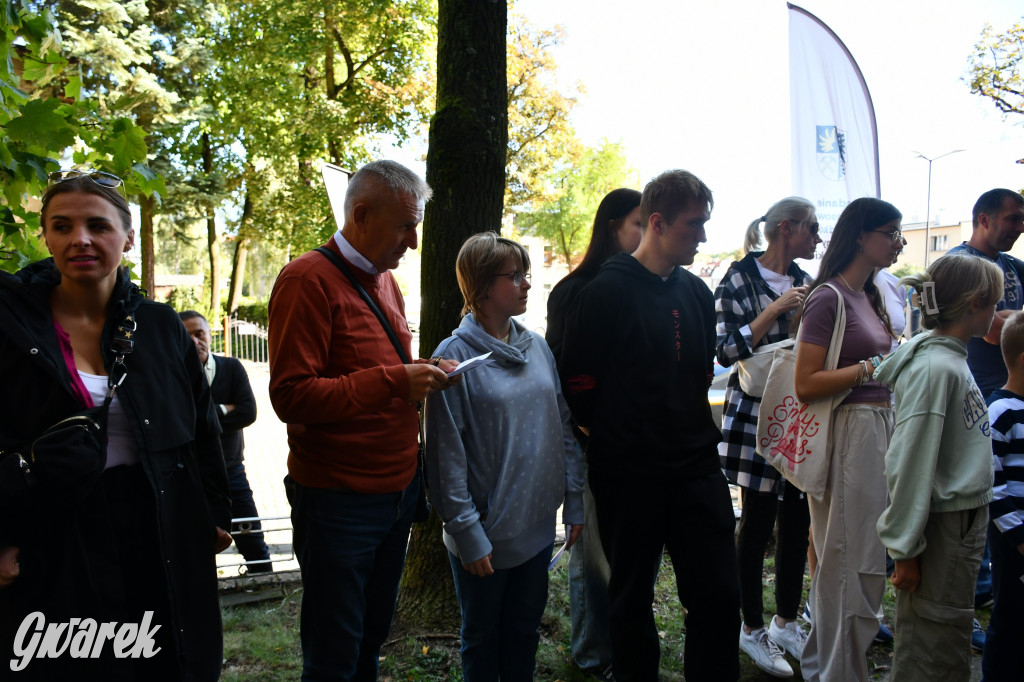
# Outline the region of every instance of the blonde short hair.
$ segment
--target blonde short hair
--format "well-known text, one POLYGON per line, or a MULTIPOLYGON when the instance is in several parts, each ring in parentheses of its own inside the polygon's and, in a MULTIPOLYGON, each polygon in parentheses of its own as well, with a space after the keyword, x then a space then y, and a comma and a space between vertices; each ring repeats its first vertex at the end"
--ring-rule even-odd
POLYGON ((1000 344, 1004 361, 1008 369, 1013 370, 1017 368, 1019 359, 1024 352, 1024 311, 1017 311, 1006 319, 1001 333, 1000 344))
POLYGON ((527 249, 515 241, 500 237, 496 232, 484 232, 469 237, 463 244, 457 256, 456 266, 458 283, 464 300, 462 314, 478 311, 492 280, 507 259, 511 257, 516 261, 518 269, 527 274, 530 269, 530 259, 527 249))
POLYGON ((921 324, 929 330, 957 321, 966 315, 972 305, 983 307, 995 304, 1003 297, 1003 272, 996 264, 984 258, 966 254, 954 253, 942 256, 929 266, 926 273, 908 276, 901 279, 899 283, 911 286, 921 295, 921 324), (938 312, 929 313, 925 308, 924 284, 934 281, 935 299, 938 306, 938 312))

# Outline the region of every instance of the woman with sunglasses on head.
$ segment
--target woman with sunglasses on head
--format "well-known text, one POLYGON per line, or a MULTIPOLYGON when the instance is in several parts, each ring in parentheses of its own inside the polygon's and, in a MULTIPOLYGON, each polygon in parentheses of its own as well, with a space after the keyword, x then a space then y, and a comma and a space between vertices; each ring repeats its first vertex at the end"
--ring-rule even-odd
POLYGON ((464 361, 487 353, 490 364, 467 370, 462 382, 444 392, 429 395, 425 405, 426 463, 431 500, 442 521, 462 617, 461 654, 465 682, 518 682, 532 680, 541 619, 547 599, 548 569, 555 538, 556 511, 563 504, 563 523, 568 524, 567 545, 572 545, 582 529, 582 464, 574 447, 568 409, 562 396, 554 359, 544 340, 513 318, 525 312, 530 287, 530 257, 522 245, 489 232, 469 237, 457 255, 457 278, 465 302, 460 327, 434 351, 433 356, 464 361))
POLYGON ((873 198, 859 198, 848 204, 838 219, 803 311, 798 340, 794 379, 796 394, 805 403, 841 394, 846 396, 832 415, 828 457, 831 466, 822 496, 808 495, 812 536, 818 560, 810 591, 812 625, 801 661, 801 671, 806 681, 868 680, 866 653, 877 633, 886 577, 885 551, 874 527, 886 506, 884 458, 894 427, 889 387, 871 379, 882 356, 890 352, 894 335, 881 295, 872 277, 877 269, 890 265, 905 244, 900 228, 901 214, 892 204, 873 198), (823 369, 837 316, 838 293, 829 287, 813 288, 825 282, 837 288, 844 300, 846 321, 837 370, 823 369))
POLYGON ((173 309, 147 300, 121 264, 135 237, 120 178, 101 172, 62 171, 52 174, 41 207, 42 236, 52 257, 25 267, 15 275, 0 273, 0 373, 7 387, 0 411, 0 555, 17 559, 16 574, 0 592, 0 638, 7 654, 0 657, 24 663, 19 679, 216 680, 220 675, 222 643, 214 554, 229 545, 230 508, 217 419, 211 405, 209 388, 195 349, 173 309), (95 448, 72 462, 41 449, 39 437, 52 425, 87 408, 105 405, 105 428, 95 448), (71 646, 51 658, 42 658, 18 632, 32 613, 39 613, 48 625, 66 624, 71 646), (95 630, 104 623, 125 624, 138 657, 116 656, 121 647, 95 630))
POLYGON ((778 201, 747 228, 744 259, 731 264, 715 292, 717 321, 717 354, 720 365, 733 368, 727 384, 719 454, 729 482, 741 488, 742 511, 737 539, 743 622, 739 636, 740 647, 762 669, 775 676, 792 676, 792 670, 784 655, 785 650, 799 661, 807 637, 796 622, 803 586, 804 565, 808 544, 809 519, 806 496, 794 486, 786 484, 781 475, 753 449, 763 386, 747 394, 741 385, 738 368, 757 348, 791 339, 795 331, 795 319, 808 291, 810 276, 794 263, 794 258, 811 259, 820 240, 814 204, 798 196, 778 201), (778 519, 775 553, 776 613, 766 629, 763 619, 762 583, 765 551, 778 519), (767 248, 760 252, 762 222, 767 248))
MULTIPOLYGON (((601 544, 593 498, 587 485, 584 492, 584 531, 570 553, 569 568, 572 661, 580 668, 606 678, 610 674, 612 656, 610 636, 608 629, 608 585, 611 570, 601 544)), ((607 259, 620 252, 631 253, 639 246, 644 227, 640 219, 640 191, 620 187, 608 193, 599 204, 594 220, 591 239, 583 258, 577 267, 555 285, 548 297, 546 340, 557 362, 560 355, 565 322, 572 303, 581 289, 590 282, 607 259)), ((580 455, 586 449, 586 435, 573 425, 580 455)))

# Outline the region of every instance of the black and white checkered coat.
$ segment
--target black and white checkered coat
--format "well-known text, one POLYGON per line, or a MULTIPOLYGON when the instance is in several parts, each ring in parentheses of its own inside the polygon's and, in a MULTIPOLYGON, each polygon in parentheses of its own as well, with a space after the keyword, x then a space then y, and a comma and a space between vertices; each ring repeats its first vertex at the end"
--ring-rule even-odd
MULTIPOLYGON (((771 289, 761 276, 755 261, 763 252, 752 252, 730 266, 715 292, 717 324, 716 354, 720 365, 733 368, 726 388, 722 427, 723 441, 718 445, 722 467, 730 483, 761 492, 775 492, 781 496, 784 478, 754 450, 760 398, 748 395, 740 387, 735 363, 752 355, 750 323, 759 313, 753 302, 755 295, 762 311, 780 296, 771 289)), ((779 317, 756 346, 766 345, 790 338, 790 328, 794 315, 793 311, 779 317)), ((794 279, 794 286, 802 286, 810 280, 810 276, 794 264, 790 264, 789 273, 794 279)))

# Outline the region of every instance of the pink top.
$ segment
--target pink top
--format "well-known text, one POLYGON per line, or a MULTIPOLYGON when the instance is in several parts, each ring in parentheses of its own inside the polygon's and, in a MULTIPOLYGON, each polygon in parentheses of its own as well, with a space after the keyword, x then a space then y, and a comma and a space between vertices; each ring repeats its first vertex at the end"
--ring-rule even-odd
MULTIPOLYGON (((831 278, 828 283, 835 285, 842 292, 845 304, 846 324, 838 368, 848 367, 875 355, 888 353, 892 345, 892 338, 876 313, 867 294, 850 290, 837 278, 831 278)), ((801 321, 798 341, 829 347, 835 322, 837 297, 834 291, 827 287, 815 291, 813 296, 808 299, 801 321)), ((889 389, 886 385, 872 381, 861 387, 854 388, 842 404, 877 402, 888 402, 891 398, 889 389)))
POLYGON ((85 408, 90 408, 95 406, 91 396, 78 373, 69 336, 57 321, 53 321, 54 326, 63 358, 71 378, 71 386, 72 392, 79 403, 85 408))

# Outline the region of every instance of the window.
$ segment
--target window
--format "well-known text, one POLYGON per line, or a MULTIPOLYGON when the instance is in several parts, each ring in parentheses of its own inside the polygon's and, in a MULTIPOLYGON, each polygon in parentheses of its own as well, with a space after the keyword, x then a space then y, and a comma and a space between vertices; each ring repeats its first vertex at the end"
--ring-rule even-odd
POLYGON ((933 251, 943 251, 948 250, 948 235, 936 235, 931 237, 932 242, 931 249, 933 251))

